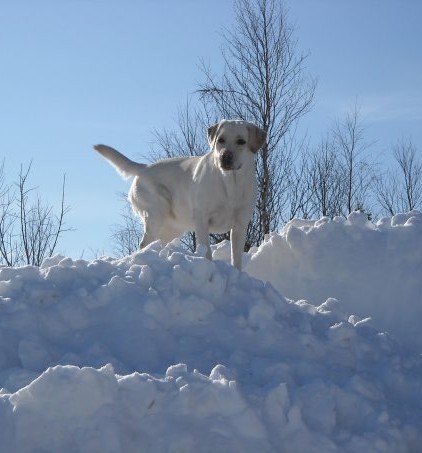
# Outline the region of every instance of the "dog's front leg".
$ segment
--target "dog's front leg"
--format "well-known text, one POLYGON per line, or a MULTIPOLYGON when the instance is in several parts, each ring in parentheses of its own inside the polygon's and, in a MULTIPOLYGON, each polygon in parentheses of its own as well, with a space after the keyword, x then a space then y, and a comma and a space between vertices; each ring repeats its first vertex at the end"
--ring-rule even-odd
POLYGON ((212 256, 209 241, 209 220, 201 216, 199 217, 195 216, 195 223, 196 245, 197 251, 200 245, 206 247, 206 258, 212 261, 212 256))
POLYGON ((247 232, 247 225, 235 225, 231 230, 231 264, 241 270, 242 264, 242 256, 246 240, 247 232))

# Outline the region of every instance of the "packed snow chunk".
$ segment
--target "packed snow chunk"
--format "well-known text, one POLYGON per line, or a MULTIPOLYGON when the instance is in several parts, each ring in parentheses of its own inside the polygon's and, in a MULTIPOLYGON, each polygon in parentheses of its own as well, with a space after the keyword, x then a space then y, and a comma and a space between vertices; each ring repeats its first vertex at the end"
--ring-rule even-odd
POLYGON ((373 227, 372 223, 370 222, 366 213, 358 211, 353 211, 355 212, 350 213, 347 218, 347 224, 363 228, 367 228, 372 229, 373 227))
MULTIPOLYGON (((133 434, 141 432, 143 419, 149 416, 154 417, 164 409, 163 400, 167 392, 162 381, 148 374, 132 373, 134 374, 123 376, 118 376, 119 398, 123 412, 126 415, 121 419, 126 426, 133 434)), ((134 451, 129 449, 127 451, 134 451)))
POLYGON ((416 226, 421 227, 422 221, 422 217, 419 212, 420 211, 412 211, 412 213, 413 215, 409 217, 405 224, 405 226, 416 226))
POLYGON ((328 298, 324 303, 317 307, 317 311, 321 313, 327 314, 331 316, 337 321, 343 320, 347 317, 346 316, 344 308, 340 302, 336 299, 332 298, 328 298))
POLYGON ((267 434, 254 410, 246 401, 233 381, 226 379, 230 372, 220 365, 213 370, 209 377, 195 370, 191 373, 185 363, 169 367, 163 378, 137 373, 127 376, 119 377, 119 391, 124 406, 122 430, 128 434, 122 436, 124 440, 122 451, 129 452, 141 451, 152 452, 183 451, 195 451, 214 452, 216 448, 220 451, 243 451, 248 452, 261 451, 268 452, 273 451, 267 438, 267 434))
POLYGON ((191 325, 194 323, 202 323, 214 310, 213 304, 206 301, 193 295, 182 299, 169 300, 168 308, 172 316, 178 318, 180 323, 191 325))
POLYGON ((23 367, 32 371, 42 371, 46 369, 52 361, 52 357, 47 348, 43 344, 40 338, 34 337, 26 337, 19 342, 18 351, 19 358, 21 362, 23 367))
POLYGON ((230 263, 231 257, 231 245, 229 241, 225 240, 217 244, 212 245, 211 247, 213 260, 219 260, 224 261, 228 263, 230 263))
POLYGON ((43 269, 49 268, 57 265, 63 260, 66 258, 62 255, 56 255, 49 257, 45 258, 41 264, 40 268, 43 269))
POLYGON ((391 226, 405 226, 408 222, 411 218, 413 220, 412 221, 409 225, 413 223, 415 220, 415 223, 419 223, 422 214, 419 210, 414 210, 407 213, 398 214, 392 217, 391 220, 391 226))
POLYGON ((356 335, 356 333, 353 325, 349 323, 345 322, 340 322, 330 327, 329 335, 331 339, 337 342, 345 342, 356 335))
POLYGON ((11 396, 10 400, 14 407, 13 410, 16 421, 14 428, 15 432, 15 443, 13 451, 25 452, 36 451, 97 451, 114 452, 119 451, 118 437, 114 431, 115 423, 110 423, 115 417, 113 405, 118 389, 112 368, 108 367, 98 370, 88 368, 66 367, 57 366, 49 369, 31 384, 11 396), (108 429, 101 429, 104 425, 108 429))
POLYGON ((283 429, 281 428, 286 425, 288 420, 287 415, 290 408, 290 399, 288 393, 288 389, 286 383, 282 382, 276 387, 269 391, 265 398, 264 405, 265 415, 269 422, 272 429, 277 430, 283 429))
POLYGON ((218 381, 219 382, 225 385, 230 385, 230 383, 234 378, 233 373, 229 370, 223 365, 219 364, 214 367, 211 371, 210 375, 210 379, 214 382, 218 381))
POLYGON ((113 398, 113 393, 117 392, 113 368, 109 365, 99 370, 91 368, 80 368, 72 366, 58 366, 49 368, 28 386, 18 391, 11 398, 16 414, 29 414, 36 407, 38 399, 43 401, 45 411, 43 415, 47 418, 62 408, 66 408, 66 416, 70 418, 85 416, 89 417, 102 406, 111 402, 113 398))
POLYGON ((1 428, 0 445, 0 451, 9 452, 17 452, 15 445, 14 420, 13 410, 13 406, 10 401, 10 397, 5 391, 0 391, 0 424, 1 428))
MULTIPOLYGON (((180 387, 181 409, 182 414, 187 413, 194 416, 197 419, 212 419, 219 416, 220 420, 225 419, 227 438, 231 435, 242 437, 246 439, 256 439, 261 441, 265 445, 266 434, 264 426, 253 409, 248 404, 244 399, 235 382, 224 379, 214 379, 210 376, 209 378, 196 371, 192 373, 185 375, 180 387)), ((221 366, 218 371, 214 370, 212 373, 215 378, 217 373, 221 375, 222 371, 221 366)))
POLYGON ((249 317, 248 318, 249 322, 252 326, 261 327, 265 327, 266 324, 271 322, 274 318, 275 314, 275 307, 263 300, 261 300, 252 307, 249 313, 249 317))
POLYGON ((140 269, 139 276, 139 280, 143 286, 148 288, 149 286, 150 288, 153 283, 154 279, 154 274, 151 268, 147 265, 142 265, 140 269))
POLYGON ((304 387, 300 390, 301 394, 302 409, 301 410, 302 416, 307 425, 311 430, 328 435, 332 433, 336 426, 336 400, 335 389, 321 382, 316 382, 304 387))
POLYGON ((217 271, 216 264, 208 260, 201 258, 192 257, 191 259, 182 261, 181 263, 174 266, 173 279, 175 286, 185 293, 193 290, 198 294, 202 295, 205 297, 209 294, 215 294, 216 297, 221 297, 226 288, 226 280, 221 273, 217 271))

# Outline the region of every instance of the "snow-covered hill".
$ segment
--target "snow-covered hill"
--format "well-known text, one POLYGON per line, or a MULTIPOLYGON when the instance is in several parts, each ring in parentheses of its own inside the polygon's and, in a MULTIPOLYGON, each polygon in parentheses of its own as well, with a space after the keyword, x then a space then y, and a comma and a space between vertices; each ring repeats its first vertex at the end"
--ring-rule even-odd
POLYGON ((366 222, 364 215, 354 214, 347 220, 292 221, 280 234, 272 234, 260 248, 245 255, 246 273, 241 273, 223 261, 228 254, 227 243, 214 248, 214 263, 185 251, 175 242, 163 248, 156 242, 144 251, 122 259, 103 258, 90 262, 54 256, 40 267, 0 268, 0 452, 315 452, 417 452, 422 444, 422 232, 422 213, 414 212, 380 221, 376 226, 366 222))

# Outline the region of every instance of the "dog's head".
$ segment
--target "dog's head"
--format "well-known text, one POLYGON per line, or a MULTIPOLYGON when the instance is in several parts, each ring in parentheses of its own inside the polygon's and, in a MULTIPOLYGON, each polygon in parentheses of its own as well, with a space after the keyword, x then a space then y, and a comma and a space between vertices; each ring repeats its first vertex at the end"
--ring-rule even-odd
POLYGON ((252 123, 238 120, 223 120, 208 128, 208 139, 211 150, 215 153, 215 157, 219 166, 223 171, 238 170, 241 168, 246 160, 250 160, 251 153, 255 154, 264 144, 266 139, 266 132, 252 123))

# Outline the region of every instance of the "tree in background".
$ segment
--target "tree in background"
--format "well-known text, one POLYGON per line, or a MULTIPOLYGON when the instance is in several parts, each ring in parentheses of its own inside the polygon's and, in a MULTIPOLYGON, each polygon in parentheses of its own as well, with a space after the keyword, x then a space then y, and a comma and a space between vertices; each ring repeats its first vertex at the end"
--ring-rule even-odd
POLYGON ((208 67, 203 66, 205 81, 200 87, 199 92, 203 102, 216 117, 235 118, 251 121, 267 131, 267 143, 257 155, 257 173, 258 189, 257 206, 249 227, 246 248, 261 243, 265 235, 277 228, 281 220, 282 202, 295 153, 290 146, 297 120, 310 110, 316 84, 305 72, 306 55, 298 53, 294 33, 294 29, 288 21, 287 13, 280 1, 272 0, 236 0, 235 5, 235 25, 224 32, 222 54, 226 70, 221 77, 215 76, 208 67))
POLYGON ((393 170, 389 170, 383 177, 379 179, 377 187, 377 199, 382 208, 384 213, 388 215, 394 215, 400 212, 404 212, 416 209, 422 209, 422 161, 418 155, 416 147, 411 140, 402 138, 393 148, 393 153, 397 168, 393 170))
POLYGON ((345 118, 341 121, 336 121, 333 131, 333 139, 336 152, 340 156, 343 173, 342 177, 343 181, 344 199, 340 214, 346 216, 353 211, 358 210, 369 212, 369 206, 367 206, 368 194, 373 185, 374 177, 371 166, 365 156, 368 145, 365 140, 365 131, 360 118, 359 109, 355 102, 354 108, 346 114, 345 118))
POLYGON ((376 164, 368 160, 367 152, 369 146, 365 138, 365 129, 359 115, 359 110, 355 104, 342 120, 336 120, 333 127, 317 148, 308 154, 308 165, 304 166, 301 172, 307 175, 305 179, 309 188, 309 195, 306 211, 299 214, 316 218, 322 216, 346 216, 353 211, 358 210, 368 213, 369 218, 374 208, 373 195, 376 180, 375 173, 376 164))
POLYGON ((285 224, 292 219, 299 217, 305 219, 312 217, 312 200, 314 196, 314 191, 311 181, 309 177, 311 165, 311 156, 307 136, 299 142, 295 136, 293 140, 290 139, 285 142, 285 150, 288 157, 285 162, 285 171, 283 177, 283 189, 279 195, 280 210, 279 214, 281 224, 285 224))
POLYGON ((331 136, 324 139, 316 150, 309 155, 309 165, 307 168, 309 184, 312 195, 308 209, 311 217, 316 217, 327 216, 332 217, 341 215, 345 197, 345 186, 344 171, 335 145, 331 136))
POLYGON ((0 265, 12 266, 31 265, 39 266, 45 258, 52 256, 56 250, 61 234, 70 229, 65 227, 65 217, 70 208, 65 205, 64 197, 65 189, 65 176, 63 180, 61 202, 58 213, 54 212, 53 207, 43 202, 38 194, 31 198, 32 188, 28 188, 28 179, 31 168, 30 164, 26 170, 21 167, 17 182, 13 184, 6 184, 4 176, 4 162, 0 168, 0 265))

